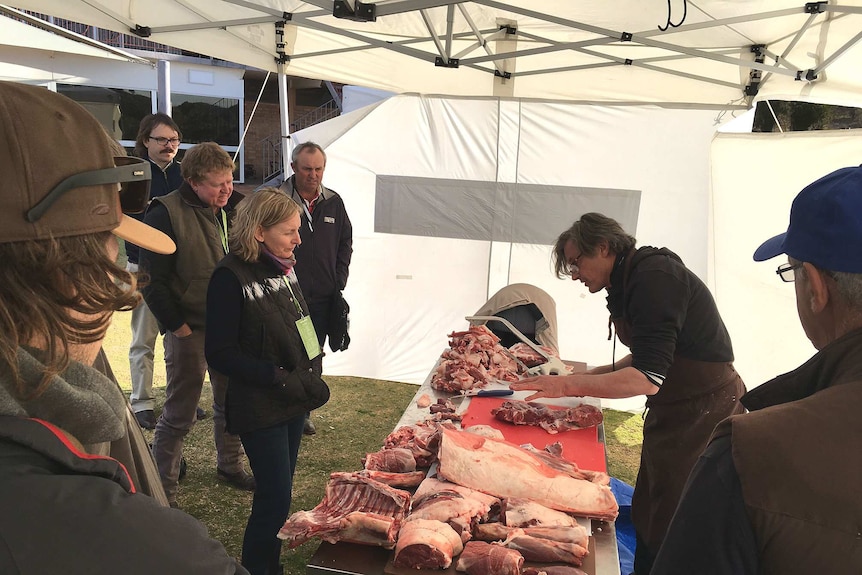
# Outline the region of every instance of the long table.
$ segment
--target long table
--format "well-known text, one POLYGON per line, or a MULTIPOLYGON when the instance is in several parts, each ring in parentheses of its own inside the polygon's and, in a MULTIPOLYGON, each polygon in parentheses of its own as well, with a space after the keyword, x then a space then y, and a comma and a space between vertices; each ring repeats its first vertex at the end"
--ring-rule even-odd
MULTIPOLYGON (((377 547, 340 542, 335 544, 322 542, 307 566, 306 575, 399 575, 404 572, 419 575, 427 573, 455 574, 455 564, 446 570, 399 570, 391 565, 392 551, 377 547)), ((581 569, 590 575, 620 575, 619 558, 614 523, 596 520, 592 520, 592 536, 590 540, 590 554, 581 569)), ((395 427, 414 424, 429 417, 429 408, 419 408, 416 401, 425 394, 432 398, 432 404, 439 398, 448 398, 452 395, 431 388, 430 382, 435 370, 434 368, 419 388, 395 427)), ((561 406, 573 406, 583 403, 590 403, 601 409, 601 401, 596 398, 556 398, 547 402, 561 406)), ((463 399, 458 413, 465 413, 469 406, 470 398, 463 399)), ((604 445, 604 428, 602 424, 598 428, 598 439, 604 445)), ((523 399, 529 392, 515 392, 512 399, 523 399)))

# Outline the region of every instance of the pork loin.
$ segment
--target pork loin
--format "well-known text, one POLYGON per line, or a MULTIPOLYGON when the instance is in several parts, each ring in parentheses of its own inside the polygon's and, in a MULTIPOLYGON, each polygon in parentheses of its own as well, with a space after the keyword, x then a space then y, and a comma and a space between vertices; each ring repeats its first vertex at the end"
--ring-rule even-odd
POLYGON ((460 536, 447 524, 441 521, 426 519, 415 519, 404 524, 399 533, 395 553, 394 566, 416 569, 445 569, 450 566, 454 557, 462 552, 463 547, 460 536))
POLYGON ((465 572, 469 575, 520 575, 520 569, 524 561, 523 556, 518 552, 500 545, 477 541, 471 541, 466 544, 456 564, 456 571, 465 572))
POLYGON ((609 487, 573 477, 551 467, 535 455, 513 444, 451 429, 444 429, 442 436, 439 454, 438 476, 449 481, 502 498, 515 497, 529 499, 547 507, 580 516, 609 520, 614 520, 618 513, 618 505, 609 487))

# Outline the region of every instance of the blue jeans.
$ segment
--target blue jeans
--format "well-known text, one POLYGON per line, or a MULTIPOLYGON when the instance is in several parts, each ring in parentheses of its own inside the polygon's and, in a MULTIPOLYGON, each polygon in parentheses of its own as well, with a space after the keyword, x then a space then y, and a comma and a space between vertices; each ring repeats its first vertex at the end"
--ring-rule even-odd
POLYGON ((284 423, 255 431, 239 434, 257 483, 252 506, 244 536, 242 551, 242 565, 253 575, 273 575, 281 573, 279 564, 282 541, 276 537, 278 531, 283 525, 289 515, 290 510, 293 474, 295 470, 303 432, 304 416, 300 414, 284 423))

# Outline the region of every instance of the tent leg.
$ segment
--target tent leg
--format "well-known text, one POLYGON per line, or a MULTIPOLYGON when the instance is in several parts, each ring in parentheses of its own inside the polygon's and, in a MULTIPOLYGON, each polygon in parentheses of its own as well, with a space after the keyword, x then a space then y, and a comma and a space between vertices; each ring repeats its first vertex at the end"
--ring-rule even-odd
POLYGON ((282 167, 282 173, 285 180, 290 176, 290 158, 292 149, 289 126, 289 117, 287 79, 282 61, 277 63, 277 75, 279 98, 281 133, 282 167))
POLYGON ((170 62, 166 60, 158 60, 157 65, 157 78, 158 82, 157 93, 157 111, 171 116, 172 112, 170 74, 170 62))

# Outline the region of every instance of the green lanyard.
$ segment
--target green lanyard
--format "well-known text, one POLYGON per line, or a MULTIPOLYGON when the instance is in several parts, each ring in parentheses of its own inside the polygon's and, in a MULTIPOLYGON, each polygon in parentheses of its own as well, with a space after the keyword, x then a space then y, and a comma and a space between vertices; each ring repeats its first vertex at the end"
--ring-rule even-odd
POLYGON ((218 226, 219 228, 219 232, 223 248, 225 254, 229 253, 228 230, 228 224, 226 214, 222 208, 220 211, 221 212, 222 226, 218 226))
POLYGON ((293 291, 286 273, 282 277, 285 284, 288 288, 290 292, 295 306, 297 311, 300 315, 300 317, 304 317, 303 311, 293 291))
POLYGON ((313 324, 310 317, 304 314, 291 286, 286 273, 282 277, 290 292, 297 310, 300 315, 300 319, 295 322, 308 358, 312 360, 322 353, 313 324))

